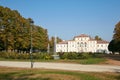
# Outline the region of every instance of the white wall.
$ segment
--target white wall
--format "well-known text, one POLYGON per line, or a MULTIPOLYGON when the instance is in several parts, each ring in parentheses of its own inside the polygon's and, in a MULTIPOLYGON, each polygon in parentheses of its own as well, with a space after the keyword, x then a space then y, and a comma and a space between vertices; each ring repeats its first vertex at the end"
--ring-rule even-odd
POLYGON ((110 52, 108 50, 108 43, 103 43, 105 44, 101 43, 103 44, 98 44, 96 40, 91 40, 90 37, 75 37, 77 38, 73 38, 75 39, 67 42, 69 43, 65 44, 57 44, 56 47, 56 52, 96 52, 100 50, 106 50, 106 52, 110 52))
POLYGON ((97 51, 95 52, 104 52, 109 53, 108 46, 107 42, 106 44, 104 44, 100 43, 102 44, 97 44, 97 51))
POLYGON ((68 41, 68 52, 76 52, 76 51, 77 46, 76 48, 76 42, 74 41, 68 41))
POLYGON ((69 52, 67 51, 68 49, 68 45, 66 44, 56 44, 56 52, 69 52))

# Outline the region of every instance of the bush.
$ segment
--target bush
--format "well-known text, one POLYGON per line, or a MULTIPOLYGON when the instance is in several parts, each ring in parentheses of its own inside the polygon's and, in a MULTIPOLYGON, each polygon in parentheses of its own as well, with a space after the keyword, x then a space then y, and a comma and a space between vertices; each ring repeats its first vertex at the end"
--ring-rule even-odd
POLYGON ((59 53, 61 59, 86 59, 94 57, 97 57, 99 55, 88 53, 79 53, 71 52, 68 52, 64 53, 59 53))
MULTIPOLYGON (((79 53, 71 52, 67 52, 65 53, 58 53, 61 59, 72 59, 70 60, 77 59, 83 59, 96 58, 101 58, 104 54, 97 53, 91 54, 93 53, 79 53)), ((30 54, 28 53, 22 53, 8 52, 0 52, 0 56, 1 58, 10 59, 30 59, 30 54)), ((51 54, 45 53, 32 53, 33 60, 34 59, 39 60, 37 59, 48 60, 53 59, 53 55, 52 57, 53 54, 49 53, 51 54)))
POLYGON ((32 55, 33 59, 39 59, 48 60, 53 59, 52 56, 52 54, 44 53, 33 53, 32 55))
MULTIPOLYGON (((22 53, 8 52, 0 52, 0 56, 1 58, 10 59, 30 59, 30 54, 28 53, 22 53)), ((33 60, 34 59, 42 59, 46 60, 53 59, 52 56, 52 54, 44 53, 32 53, 33 60)))
POLYGON ((87 59, 92 57, 91 54, 87 53, 82 53, 82 57, 83 59, 87 59))
POLYGON ((77 59, 77 54, 73 52, 69 52, 71 53, 64 53, 61 55, 60 56, 61 59, 77 59))

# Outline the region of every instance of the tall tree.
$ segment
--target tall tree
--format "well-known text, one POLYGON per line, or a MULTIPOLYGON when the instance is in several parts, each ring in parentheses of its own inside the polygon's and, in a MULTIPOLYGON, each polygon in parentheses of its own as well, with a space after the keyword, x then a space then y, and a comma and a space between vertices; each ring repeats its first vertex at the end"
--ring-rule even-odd
MULTIPOLYGON (((22 17, 17 10, 12 10, 9 8, 0 6, 0 48, 1 50, 4 49, 7 51, 9 50, 10 51, 16 51, 16 50, 20 52, 21 51, 28 51, 30 48, 30 26, 31 28, 30 22, 31 18, 25 19, 27 18, 22 17)), ((42 51, 47 51, 48 38, 48 34, 46 29, 45 29, 40 26, 32 25, 33 29, 32 31, 33 37, 32 35, 33 39, 33 49, 38 49, 42 51)))
POLYGON ((120 41, 120 21, 115 25, 114 32, 113 39, 118 40, 120 41))
POLYGON ((119 52, 120 54, 120 22, 118 22, 115 26, 114 30, 113 41, 112 39, 108 46, 109 51, 112 51, 113 55, 115 51, 116 52, 119 52))

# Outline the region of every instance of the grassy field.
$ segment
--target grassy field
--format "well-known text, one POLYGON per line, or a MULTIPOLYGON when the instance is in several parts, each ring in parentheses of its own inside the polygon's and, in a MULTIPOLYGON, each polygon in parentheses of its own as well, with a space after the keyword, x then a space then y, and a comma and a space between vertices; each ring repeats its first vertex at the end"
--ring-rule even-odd
POLYGON ((119 80, 120 78, 120 74, 118 73, 107 73, 109 72, 104 73, 90 72, 82 72, 70 71, 54 70, 37 69, 33 69, 13 68, 3 67, 0 67, 0 80, 119 80))
MULTIPOLYGON (((33 59, 34 62, 55 62, 59 63, 57 62, 62 63, 71 63, 84 64, 96 64, 103 63, 107 60, 104 58, 91 58, 87 59, 83 59, 75 60, 66 59, 52 60, 43 60, 45 59, 40 60, 42 59, 38 60, 33 59)), ((30 61, 30 59, 8 59, 0 58, 0 61, 30 61)))
MULTIPOLYGON (((91 53, 78 53, 80 54, 76 53, 65 53, 61 55, 60 54, 60 59, 58 60, 54 60, 52 54, 44 53, 33 53, 32 58, 33 56, 33 61, 36 62, 55 62, 59 63, 57 62, 67 63, 71 63, 86 64, 95 64, 104 63, 106 60, 106 58, 102 57, 106 54, 98 53, 93 54, 91 53)), ((28 54, 24 54, 20 53, 22 54, 12 53, 0 52, 0 60, 3 61, 1 60, 6 61, 8 60, 9 61, 30 61, 30 55, 28 54)))

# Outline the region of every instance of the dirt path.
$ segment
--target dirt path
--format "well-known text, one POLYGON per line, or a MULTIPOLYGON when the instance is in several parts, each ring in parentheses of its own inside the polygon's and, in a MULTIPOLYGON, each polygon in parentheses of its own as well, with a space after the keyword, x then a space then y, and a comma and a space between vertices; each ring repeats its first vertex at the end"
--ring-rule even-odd
MULTIPOLYGON (((36 68, 51 69, 67 70, 80 71, 96 72, 120 72, 120 66, 117 66, 113 65, 115 66, 107 65, 87 65, 75 64, 61 63, 57 63, 43 62, 35 62, 33 67, 36 68)), ((26 68, 30 68, 31 64, 30 62, 20 62, 6 61, 0 61, 0 66, 15 67, 26 68)))
POLYGON ((116 65, 120 66, 120 61, 115 60, 111 59, 107 59, 107 61, 103 64, 110 65, 116 65))
POLYGON ((107 65, 116 65, 120 66, 120 55, 104 55, 104 59, 105 58, 108 60, 104 63, 107 65))

